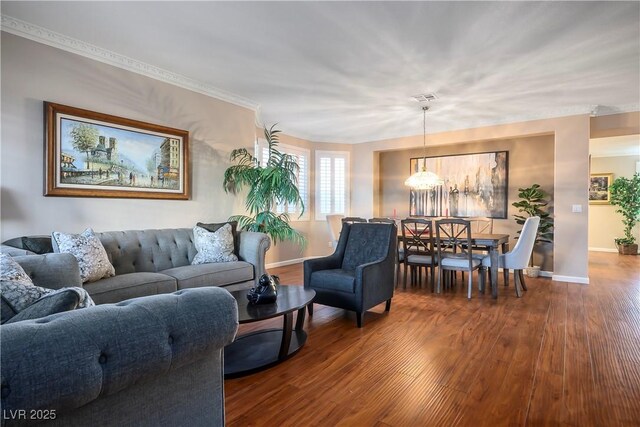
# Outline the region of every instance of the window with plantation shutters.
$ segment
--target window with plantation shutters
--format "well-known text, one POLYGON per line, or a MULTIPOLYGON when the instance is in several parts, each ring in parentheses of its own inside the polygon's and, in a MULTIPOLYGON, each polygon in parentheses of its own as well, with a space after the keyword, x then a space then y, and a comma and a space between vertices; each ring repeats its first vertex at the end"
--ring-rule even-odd
POLYGON ((316 220, 322 220, 326 219, 326 215, 333 214, 341 214, 346 216, 349 210, 349 190, 348 186, 349 168, 349 153, 340 151, 316 151, 316 220))
MULTIPOLYGON (((296 204, 287 204, 281 203, 276 206, 276 213, 288 213, 291 220, 308 220, 310 216, 308 211, 309 207, 309 162, 310 154, 309 150, 298 147, 291 146, 283 144, 278 144, 278 151, 295 157, 299 166, 297 186, 302 200, 303 200, 305 211, 300 217, 302 207, 296 204)), ((269 153, 267 141, 263 139, 258 139, 255 150, 257 159, 264 168, 267 163, 269 153)))

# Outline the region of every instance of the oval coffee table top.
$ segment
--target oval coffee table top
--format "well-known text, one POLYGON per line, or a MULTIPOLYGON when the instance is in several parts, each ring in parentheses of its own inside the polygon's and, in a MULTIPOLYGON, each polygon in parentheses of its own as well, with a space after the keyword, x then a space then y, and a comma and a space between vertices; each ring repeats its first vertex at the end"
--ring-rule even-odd
POLYGON ((291 285, 281 285, 277 287, 278 293, 276 303, 254 305, 250 304, 247 298, 248 290, 235 291, 231 292, 238 304, 238 315, 240 324, 254 322, 271 318, 293 311, 303 308, 309 304, 315 296, 315 291, 310 289, 304 289, 303 286, 291 285))

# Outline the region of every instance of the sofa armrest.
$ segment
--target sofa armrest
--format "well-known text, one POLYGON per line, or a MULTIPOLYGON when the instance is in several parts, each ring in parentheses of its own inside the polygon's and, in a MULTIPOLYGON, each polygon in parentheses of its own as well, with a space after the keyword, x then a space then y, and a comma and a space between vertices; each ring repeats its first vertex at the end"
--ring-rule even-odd
POLYGON ((271 245, 271 239, 267 234, 258 232, 245 231, 241 231, 239 237, 240 244, 239 247, 239 259, 251 263, 254 267, 254 271, 255 275, 254 280, 258 280, 261 275, 266 273, 265 260, 267 251, 271 245))
POLYGON ((35 285, 51 289, 59 289, 63 287, 82 287, 82 281, 80 275, 79 267, 76 259, 73 255, 65 253, 53 253, 41 255, 15 256, 14 259, 25 271, 31 278, 35 285))
MULTIPOLYGON (((234 298, 223 288, 208 287, 178 291, 174 293, 133 299, 116 304, 109 304, 52 315, 41 319, 24 321, 2 326, 1 378, 2 384, 1 403, 5 411, 13 410, 48 409, 64 414, 102 397, 112 395, 142 382, 156 378, 219 352, 234 339, 238 325, 237 305, 234 298)), ((221 376, 222 372, 210 372, 221 376)))

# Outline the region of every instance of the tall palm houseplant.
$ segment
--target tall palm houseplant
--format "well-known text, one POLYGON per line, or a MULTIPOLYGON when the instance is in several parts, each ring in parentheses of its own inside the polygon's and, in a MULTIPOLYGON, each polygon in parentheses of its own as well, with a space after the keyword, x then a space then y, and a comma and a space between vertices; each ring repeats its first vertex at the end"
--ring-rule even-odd
POLYGON ((631 179, 623 177, 618 178, 609 186, 610 194, 610 203, 619 208, 615 211, 623 216, 622 222, 624 227, 624 237, 614 239, 620 254, 637 254, 638 247, 635 236, 632 233, 632 229, 640 220, 640 173, 635 173, 631 179))
MULTIPOLYGON (((531 187, 518 189, 519 193, 518 196, 520 200, 511 204, 518 209, 519 214, 514 215, 517 224, 523 226, 527 218, 535 216, 541 217, 534 244, 533 246, 553 242, 553 219, 548 210, 549 201, 545 199, 546 194, 542 189, 539 184, 533 184, 531 187)), ((527 271, 529 275, 537 276, 533 260, 533 250, 529 262, 531 269, 527 271)), ((519 237, 522 230, 517 231, 516 239, 519 237)))
POLYGON ((228 168, 225 172, 223 185, 226 193, 239 194, 243 189, 248 188, 245 204, 248 215, 235 215, 229 218, 230 221, 237 221, 240 228, 244 230, 263 232, 269 235, 275 244, 280 241, 291 241, 301 246, 306 244, 305 237, 289 225, 290 218, 287 213, 277 213, 275 208, 279 205, 296 204, 301 206, 301 216, 304 211, 304 204, 298 189, 298 178, 299 166, 294 156, 278 151, 279 140, 278 135, 281 131, 276 129, 274 124, 268 129, 264 127, 264 133, 268 146, 268 157, 261 163, 249 150, 242 148, 233 150, 230 155, 231 161, 236 163, 228 168))

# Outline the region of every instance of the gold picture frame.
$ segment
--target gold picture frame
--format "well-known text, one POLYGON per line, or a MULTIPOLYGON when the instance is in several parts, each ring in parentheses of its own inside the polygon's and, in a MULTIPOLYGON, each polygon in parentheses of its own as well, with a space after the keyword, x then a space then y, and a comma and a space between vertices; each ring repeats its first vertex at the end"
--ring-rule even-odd
POLYGON ((162 199, 188 200, 190 196, 189 145, 189 131, 176 129, 53 103, 45 102, 46 135, 45 158, 45 196, 162 199))
POLYGON ((590 173, 589 194, 589 204, 610 204, 610 192, 609 188, 613 181, 614 173, 590 173))

